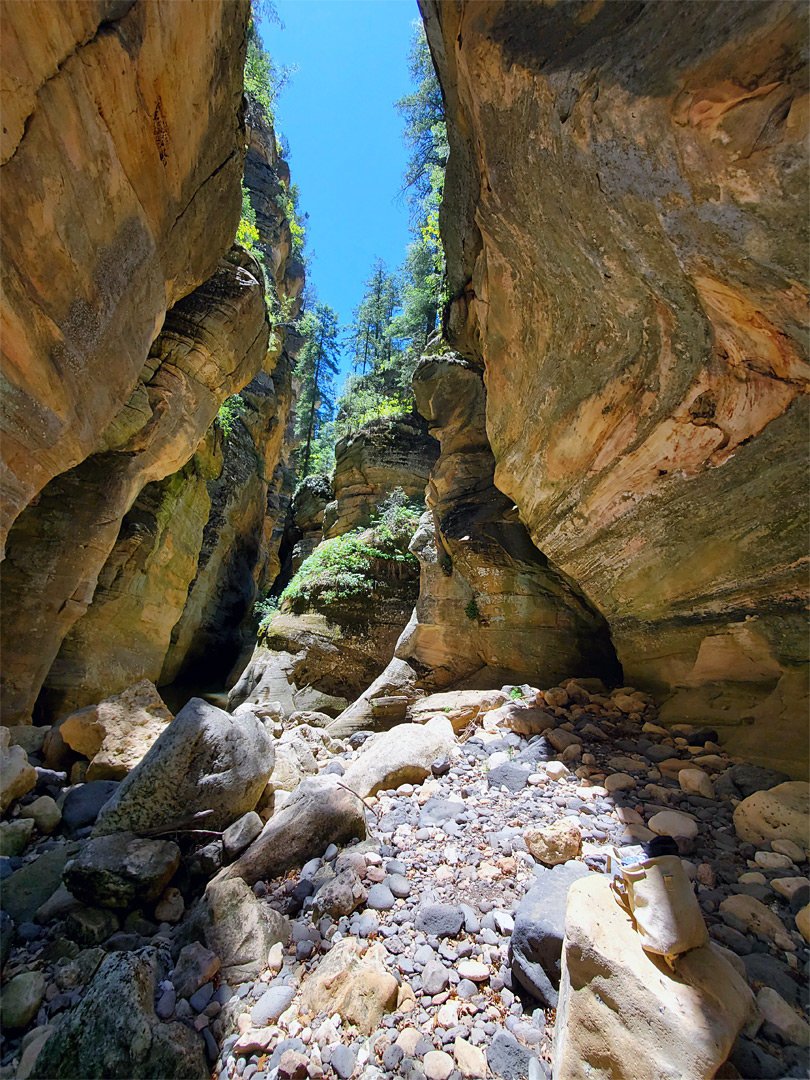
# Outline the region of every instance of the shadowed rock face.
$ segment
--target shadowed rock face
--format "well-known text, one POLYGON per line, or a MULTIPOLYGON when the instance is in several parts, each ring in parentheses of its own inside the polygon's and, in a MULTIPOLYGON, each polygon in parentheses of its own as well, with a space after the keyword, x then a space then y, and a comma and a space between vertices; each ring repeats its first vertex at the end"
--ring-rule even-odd
POLYGON ((396 658, 407 661, 421 673, 423 685, 434 687, 471 683, 483 686, 528 680, 550 685, 570 674, 602 676, 609 680, 622 678, 604 620, 572 582, 535 548, 513 505, 493 484, 494 461, 485 430, 485 391, 480 371, 454 354, 424 358, 414 377, 416 401, 442 448, 427 490, 428 511, 411 545, 421 564, 420 594, 413 617, 397 645, 396 658))
POLYGON ((735 750, 792 768, 807 757, 805 690, 807 343, 807 69, 802 59, 808 28, 802 5, 790 3, 590 4, 421 2, 428 37, 445 94, 451 151, 442 216, 453 302, 445 320, 449 341, 485 367, 487 432, 496 463, 495 482, 515 503, 537 546, 580 586, 607 619, 628 682, 672 697, 662 715, 737 725, 727 736, 735 750))

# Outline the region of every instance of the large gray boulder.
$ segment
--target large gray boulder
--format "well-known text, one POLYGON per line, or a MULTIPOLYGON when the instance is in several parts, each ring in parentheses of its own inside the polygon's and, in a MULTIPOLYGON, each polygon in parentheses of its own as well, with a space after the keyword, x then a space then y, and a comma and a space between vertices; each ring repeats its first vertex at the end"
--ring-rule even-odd
POLYGON ((166 1023, 159 1021, 154 1012, 154 999, 157 982, 164 978, 171 962, 169 954, 149 947, 137 953, 113 952, 104 959, 80 1004, 65 1015, 40 1052, 31 1076, 40 1080, 75 1080, 79 1078, 130 1078, 134 1080, 205 1080, 211 1075, 205 1059, 203 1040, 199 1035, 180 1022, 166 1023))
POLYGON ((368 740, 357 760, 346 771, 343 781, 345 785, 364 797, 388 788, 394 788, 403 783, 420 783, 430 775, 432 762, 449 752, 457 743, 451 722, 444 716, 435 716, 425 724, 407 723, 398 725, 368 740))
POLYGON ((515 914, 514 927, 510 942, 511 967, 513 976, 524 989, 543 1004, 553 1008, 557 1006, 567 898, 570 885, 591 873, 583 863, 570 861, 539 872, 537 882, 523 897, 515 914))
POLYGON ((301 866, 310 859, 321 855, 330 844, 343 845, 355 838, 364 839, 366 832, 365 811, 363 802, 344 787, 337 777, 326 775, 306 780, 298 785, 283 808, 268 821, 260 835, 241 856, 224 871, 217 880, 239 877, 251 885, 260 880, 267 880, 284 874, 293 867, 301 866))
POLYGON ((89 904, 115 909, 132 908, 157 900, 177 870, 180 860, 180 848, 174 843, 164 839, 137 838, 133 833, 118 833, 92 839, 83 847, 78 857, 64 870, 64 882, 73 895, 89 904))
POLYGON ((140 832, 186 820, 195 813, 211 811, 199 825, 204 828, 221 831, 243 814, 255 808, 272 771, 274 762, 273 741, 261 721, 249 713, 233 716, 199 698, 192 698, 166 728, 137 766, 127 775, 112 798, 101 810, 93 832, 94 836, 123 831, 140 832))
POLYGON ((290 923, 267 904, 260 901, 245 881, 239 878, 211 881, 189 920, 191 929, 202 937, 207 947, 220 957, 222 979, 232 986, 257 979, 266 969, 269 950, 278 942, 286 943, 290 936, 290 923))

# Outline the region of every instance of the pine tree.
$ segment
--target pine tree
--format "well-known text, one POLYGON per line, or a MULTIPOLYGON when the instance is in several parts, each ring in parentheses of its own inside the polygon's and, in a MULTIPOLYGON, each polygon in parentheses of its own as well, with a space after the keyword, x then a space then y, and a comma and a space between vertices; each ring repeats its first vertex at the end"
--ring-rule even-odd
POLYGON ((301 381, 301 390, 298 398, 296 432, 303 444, 299 452, 299 480, 312 473, 320 434, 333 418, 335 401, 334 380, 338 372, 340 351, 337 313, 327 305, 318 303, 302 320, 302 332, 307 339, 299 355, 295 373, 301 381))

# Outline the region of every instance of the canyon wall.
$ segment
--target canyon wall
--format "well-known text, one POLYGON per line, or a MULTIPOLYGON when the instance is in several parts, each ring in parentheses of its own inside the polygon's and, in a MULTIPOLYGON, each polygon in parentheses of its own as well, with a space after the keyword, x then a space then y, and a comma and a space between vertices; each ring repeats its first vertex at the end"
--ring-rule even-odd
POLYGON ((627 682, 664 697, 663 717, 722 725, 731 750, 798 772, 806 770, 807 308, 807 22, 803 5, 782 2, 661 4, 419 1, 445 99, 451 151, 441 215, 452 301, 445 315, 446 340, 485 372, 487 433, 495 461, 495 485, 513 501, 538 548, 575 582, 607 620, 627 682))
POLYGON ((44 720, 115 692, 145 676, 158 681, 171 644, 170 670, 180 670, 195 631, 222 623, 231 581, 239 578, 240 622, 249 611, 254 589, 273 569, 275 523, 264 516, 269 502, 283 518, 281 445, 293 396, 283 321, 297 314, 304 269, 292 259, 289 228, 275 200, 261 239, 273 255, 270 282, 252 254, 230 245, 239 219, 245 149, 271 172, 284 173, 270 125, 243 122, 242 76, 248 3, 173 4, 45 3, 4 6, 2 218, 4 242, 3 417, 3 504, 8 537, 2 573, 3 715, 6 723, 29 723, 35 708, 44 720), (231 441, 214 422, 221 405, 248 384, 231 441), (191 600, 192 611, 178 630, 180 616, 191 600), (274 308, 272 322, 264 299, 267 290, 274 308))

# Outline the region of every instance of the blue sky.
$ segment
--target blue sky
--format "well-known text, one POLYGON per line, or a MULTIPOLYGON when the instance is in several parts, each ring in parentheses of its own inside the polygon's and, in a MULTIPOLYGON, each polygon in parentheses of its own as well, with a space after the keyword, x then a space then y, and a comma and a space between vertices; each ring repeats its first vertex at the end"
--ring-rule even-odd
POLYGON ((399 196, 406 159, 401 120, 393 103, 412 89, 406 66, 413 21, 419 17, 415 0, 277 0, 276 7, 285 29, 263 21, 260 27, 264 43, 276 66, 295 64, 298 70, 276 104, 276 127, 289 141, 291 178, 300 188, 300 210, 308 213, 307 248, 314 256, 308 264, 307 278, 318 290, 318 299, 337 310, 342 325, 348 323, 360 297, 373 260, 379 254, 393 270, 403 259, 409 238, 406 206, 399 196))

